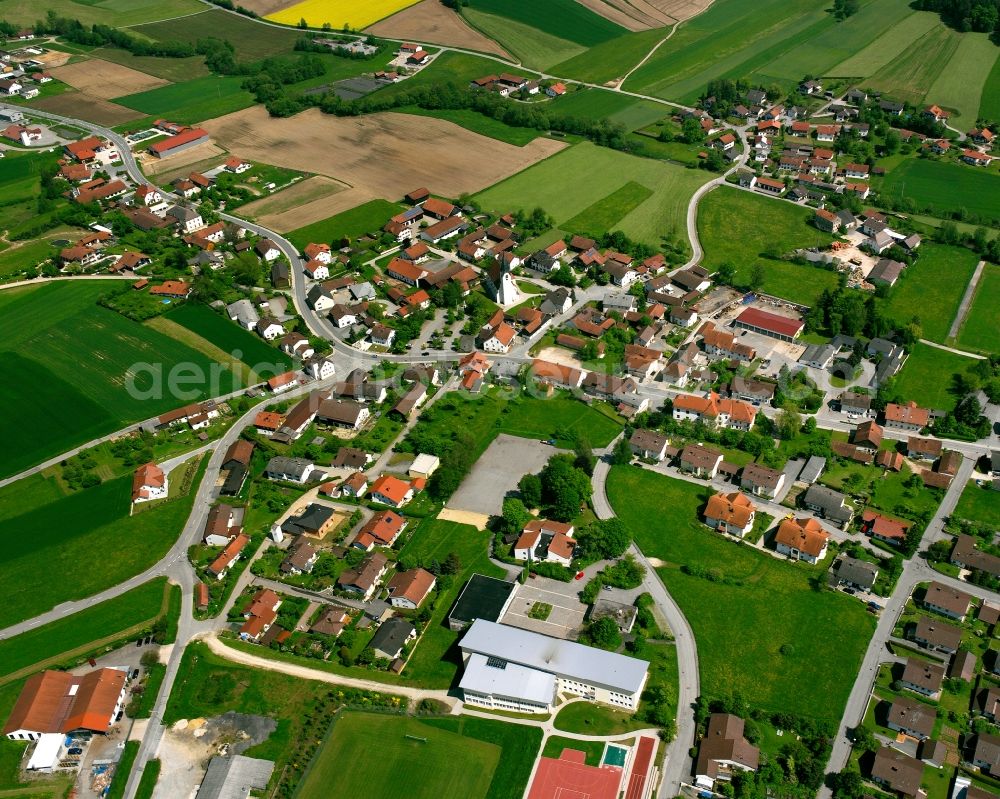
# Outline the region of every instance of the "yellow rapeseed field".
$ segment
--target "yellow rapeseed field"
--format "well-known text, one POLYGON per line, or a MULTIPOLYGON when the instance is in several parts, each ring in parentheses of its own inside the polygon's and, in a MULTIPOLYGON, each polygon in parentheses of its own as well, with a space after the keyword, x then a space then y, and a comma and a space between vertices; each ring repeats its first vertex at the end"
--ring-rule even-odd
POLYGON ((297 24, 303 17, 311 27, 320 27, 327 22, 336 30, 342 29, 345 24, 354 29, 362 29, 415 3, 420 0, 304 0, 282 10, 269 14, 266 18, 282 24, 297 24))

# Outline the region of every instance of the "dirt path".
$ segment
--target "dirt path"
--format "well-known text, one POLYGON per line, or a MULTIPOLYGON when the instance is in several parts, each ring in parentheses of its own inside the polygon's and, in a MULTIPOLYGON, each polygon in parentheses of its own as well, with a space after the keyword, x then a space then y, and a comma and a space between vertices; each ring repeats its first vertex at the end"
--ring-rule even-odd
POLYGON ((985 266, 985 260, 980 260, 967 287, 948 334, 948 339, 952 341, 956 339, 965 320, 975 295, 976 290, 985 266))

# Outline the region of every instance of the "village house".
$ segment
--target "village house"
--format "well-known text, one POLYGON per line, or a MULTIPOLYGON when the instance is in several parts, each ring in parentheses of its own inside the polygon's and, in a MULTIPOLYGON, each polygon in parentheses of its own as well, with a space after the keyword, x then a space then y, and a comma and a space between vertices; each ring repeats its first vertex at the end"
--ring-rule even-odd
POLYGON ((374 594, 388 568, 388 560, 385 555, 379 552, 370 552, 356 567, 344 571, 339 577, 337 583, 341 590, 349 591, 360 595, 364 601, 370 600, 374 594))
POLYGON ((701 422, 711 427, 744 430, 752 428, 757 412, 756 408, 748 403, 738 400, 720 398, 717 393, 711 392, 707 397, 685 394, 674 397, 672 415, 675 420, 701 422))
POLYGON ((513 546, 512 555, 516 560, 538 562, 554 562, 568 567, 571 563, 577 541, 571 537, 574 531, 574 525, 542 519, 537 519, 528 523, 513 546))
POLYGON ((934 708, 920 701, 901 696, 894 699, 888 712, 886 726, 891 729, 920 740, 928 739, 932 734, 937 715, 934 708))
POLYGON ((877 566, 869 562, 844 555, 839 558, 832 568, 831 572, 836 585, 844 586, 863 591, 871 591, 877 580, 879 571, 877 566))
POLYGON ((392 606, 412 610, 417 609, 436 586, 436 578, 432 573, 422 568, 415 568, 407 571, 399 572, 391 578, 386 587, 389 595, 389 601, 392 606))
POLYGON ((933 580, 928 587, 921 602, 922 606, 937 613, 962 622, 968 613, 971 606, 972 599, 970 595, 939 582, 933 580))
POLYGON ((277 611, 283 602, 276 593, 270 589, 262 589, 255 594, 243 609, 242 614, 245 620, 238 631, 240 638, 246 641, 259 642, 268 631, 277 619, 277 611))
POLYGON ((922 615, 909 633, 911 639, 925 648, 950 654, 957 652, 962 640, 962 629, 954 625, 922 615))
POLYGON ((688 444, 682 450, 680 456, 680 467, 682 471, 692 472, 699 477, 710 479, 715 477, 723 460, 723 454, 699 444, 688 444))
POLYGON ((218 580, 222 580, 235 563, 240 559, 243 551, 250 542, 250 538, 244 534, 240 533, 233 538, 206 569, 207 573, 218 580))
POLYGON ((126 704, 127 671, 115 668, 102 668, 79 675, 74 675, 65 671, 48 670, 35 673, 26 680, 3 726, 3 736, 12 741, 39 741, 36 754, 47 736, 55 736, 49 739, 61 744, 67 735, 108 735, 126 704))
POLYGON ((666 436, 653 430, 639 428, 635 430, 629 441, 631 451, 636 457, 655 460, 659 462, 663 461, 666 456, 666 449, 669 442, 666 436))
POLYGON ((134 473, 132 489, 132 503, 136 504, 153 500, 167 498, 169 490, 169 483, 167 475, 155 463, 151 462, 139 467, 134 473))
POLYGON ((413 498, 415 491, 413 483, 401 480, 391 475, 382 475, 371 485, 370 497, 373 501, 395 508, 399 508, 405 505, 413 498))
POLYGON ((716 494, 709 498, 705 512, 705 523, 711 528, 719 532, 732 535, 741 538, 752 530, 754 522, 756 509, 752 501, 738 491, 728 494, 716 494))
POLYGON ((742 469, 740 487, 746 491, 757 496, 762 496, 773 500, 784 486, 786 476, 783 472, 755 463, 749 463, 742 469))
POLYGON ((391 547, 406 527, 408 523, 404 517, 390 510, 384 510, 375 514, 358 532, 351 546, 366 551, 370 551, 376 547, 391 547))
POLYGON ((802 518, 798 519, 784 519, 779 526, 775 537, 776 551, 791 558, 815 564, 822 560, 826 555, 829 536, 817 520, 811 518, 802 518))
POLYGON ((906 658, 904 668, 900 681, 903 687, 925 696, 934 697, 940 690, 945 674, 945 670, 943 666, 916 658, 906 658))
POLYGON ((716 713, 709 716, 705 735, 699 743, 698 754, 695 766, 696 787, 703 790, 713 790, 716 781, 730 782, 735 774, 742 772, 755 772, 759 765, 759 749, 748 741, 744 736, 745 720, 731 714, 716 713))
POLYGON ((865 510, 862 516, 861 530, 875 539, 901 547, 905 541, 907 532, 912 523, 888 517, 871 510, 865 510))
POLYGON ((847 505, 845 495, 818 484, 812 484, 802 496, 805 507, 819 514, 824 518, 832 522, 842 529, 846 528, 853 516, 853 508, 847 505))
POLYGON ((369 643, 368 647, 376 657, 394 661, 401 656, 407 643, 417 637, 416 629, 411 623, 400 617, 393 617, 383 622, 369 643))

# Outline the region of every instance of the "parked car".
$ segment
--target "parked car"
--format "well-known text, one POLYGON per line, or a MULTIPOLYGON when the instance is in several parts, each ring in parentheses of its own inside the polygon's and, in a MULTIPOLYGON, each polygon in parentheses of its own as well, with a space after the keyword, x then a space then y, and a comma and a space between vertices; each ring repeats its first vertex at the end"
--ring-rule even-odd
POLYGON ((70 755, 81 755, 83 751, 81 747, 75 747, 68 749, 67 754, 70 755))
POLYGON ((583 578, 584 577, 584 573, 583 571, 579 571, 575 574, 574 578, 575 580, 579 580, 583 578))
POLYGON ((135 680, 134 679, 138 678, 140 671, 137 667, 131 673, 131 679, 135 680))

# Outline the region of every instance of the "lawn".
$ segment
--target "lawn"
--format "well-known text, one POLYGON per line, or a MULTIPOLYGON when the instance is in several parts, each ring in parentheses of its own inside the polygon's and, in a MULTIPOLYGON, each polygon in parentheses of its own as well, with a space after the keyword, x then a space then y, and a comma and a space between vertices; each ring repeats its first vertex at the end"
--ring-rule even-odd
POLYGON ((27 289, 4 292, 0 300, 0 366, 6 374, 18 374, 19 380, 0 383, 0 406, 17 411, 0 419, 0 435, 7 445, 0 476, 7 476, 131 422, 149 418, 186 402, 231 392, 235 386, 231 371, 222 368, 217 381, 212 374, 214 361, 161 333, 97 305, 96 300, 111 289, 105 281, 73 281, 34 286, 27 289), (172 387, 170 373, 180 363, 199 372, 203 383, 172 387), (68 409, 68 413, 52 413, 53 408, 68 409))
POLYGON ((180 325, 205 339, 247 365, 260 377, 267 378, 283 372, 292 366, 293 360, 279 349, 270 345, 226 317, 204 305, 186 303, 167 313, 165 318, 180 325))
POLYGON ((659 103, 639 99, 618 93, 599 89, 589 88, 573 92, 554 99, 544 107, 549 114, 596 119, 603 119, 621 124, 631 131, 651 124, 669 115, 671 109, 659 103))
POLYGON ((552 734, 546 741, 541 756, 558 759, 564 749, 568 748, 584 752, 586 756, 586 764, 598 768, 605 746, 605 741, 587 741, 572 739, 552 734))
MULTIPOLYGON (((0 521, 0 537, 5 555, 0 564, 0 582, 5 588, 5 602, 0 610, 0 628, 37 615, 63 602, 82 599, 104 590, 140 573, 158 561, 176 541, 191 510, 194 493, 160 503, 130 517, 131 476, 124 476, 0 521), (38 574, 60 575, 60 579, 38 582, 38 574)), ((181 480, 181 466, 170 474, 171 481, 181 480)), ((200 468, 194 477, 195 485, 204 472, 200 468)))
POLYGON ((535 439, 555 438, 561 446, 572 446, 572 441, 578 433, 584 435, 592 447, 605 447, 622 431, 622 422, 576 399, 561 396, 548 399, 534 399, 528 398, 511 401, 501 419, 501 431, 513 435, 535 439))
POLYGON ((468 8, 500 16, 516 23, 527 25, 586 47, 590 47, 615 38, 626 32, 622 27, 592 11, 574 0, 548 0, 544 3, 539 3, 534 0, 471 0, 468 8))
MULTIPOLYGON (((205 7, 196 0, 86 0, 46 0, 44 11, 51 10, 61 16, 77 19, 87 26, 97 23, 119 27, 130 26, 195 13, 205 7)), ((39 18, 39 4, 31 0, 4 0, 3 9, 4 18, 16 24, 27 26, 39 18)))
POLYGON ((883 184, 882 193, 893 198, 911 200, 915 209, 950 216, 952 212, 963 210, 992 219, 1000 219, 1000 176, 987 170, 957 163, 920 158, 906 160, 888 173, 883 184))
MULTIPOLYGON (((949 67, 949 63, 958 48, 962 34, 939 23, 894 59, 869 77, 864 83, 866 87, 887 92, 895 99, 918 104, 923 102, 930 88, 949 67)), ((946 104, 945 98, 927 97, 928 101, 946 104)))
POLYGON ((974 481, 970 481, 964 489, 953 516, 989 525, 995 528, 1000 528, 1000 493, 993 490, 988 486, 981 488, 974 481))
POLYGON ((913 347, 903 367, 896 377, 896 387, 906 400, 913 401, 922 406, 937 409, 952 409, 955 404, 955 398, 950 391, 952 374, 966 372, 973 362, 968 358, 918 342, 913 347))
POLYGON ((606 231, 612 230, 621 219, 653 195, 653 190, 632 180, 598 201, 563 223, 566 228, 595 236, 599 236, 606 231))
POLYGON ((161 761, 158 759, 152 759, 146 762, 141 779, 136 791, 136 799, 151 799, 158 779, 161 767, 161 761))
POLYGON ((470 799, 485 799, 502 751, 498 745, 464 737, 450 731, 429 726, 414 718, 351 712, 339 716, 306 772, 296 792, 297 799, 325 799, 332 796, 364 796, 373 799, 393 799, 403 795, 417 799, 439 799, 443 797, 466 797, 470 799), (369 757, 372 740, 378 740, 378 758, 369 757), (366 768, 346 768, 345 764, 367 762, 366 768))
POLYGON ((813 580, 821 571, 803 564, 790 564, 722 539, 697 522, 710 490, 633 467, 613 467, 607 485, 608 496, 619 517, 631 529, 642 552, 666 562, 658 572, 689 621, 698 642, 702 694, 710 698, 738 693, 753 706, 768 712, 787 712, 829 721, 839 721, 852 683, 845 675, 855 675, 874 627, 874 620, 847 597, 814 589, 813 580), (718 579, 711 580, 683 572, 681 566, 703 570, 718 579), (811 691, 803 692, 800 686, 809 683, 811 691))
POLYGON ((240 88, 244 78, 237 76, 222 76, 210 75, 163 86, 146 91, 115 98, 113 102, 151 116, 169 116, 171 120, 184 124, 189 124, 220 116, 246 108, 254 104, 254 96, 240 88))
POLYGON ((815 266, 794 264, 779 258, 799 248, 826 245, 833 237, 811 225, 813 210, 726 187, 721 187, 705 195, 699 204, 698 213, 699 234, 705 253, 702 265, 713 271, 726 261, 737 266, 736 283, 749 287, 752 267, 759 263, 764 269, 764 281, 761 291, 811 306, 823 290, 837 288, 837 273, 815 266))
POLYGON ((709 175, 672 164, 641 158, 584 142, 567 149, 479 193, 476 198, 484 208, 499 212, 520 209, 530 210, 540 206, 553 216, 558 227, 565 229, 566 222, 630 182, 644 186, 652 192, 649 198, 619 219, 614 227, 634 239, 658 247, 666 235, 684 232, 687 206, 696 188, 709 179, 709 175))
POLYGON ((332 25, 334 29, 349 28, 360 30, 413 4, 418 0, 368 0, 361 5, 353 0, 304 0, 267 15, 267 18, 283 24, 296 25, 304 18, 310 26, 318 28, 325 24, 332 25))
POLYGON ((8 675, 85 647, 93 642, 113 636, 141 624, 150 623, 161 614, 167 578, 160 577, 152 580, 119 596, 37 628, 0 641, 0 683, 8 682, 8 675))
POLYGON ((1000 266, 987 263, 979 281, 974 299, 958 337, 959 345, 973 349, 1000 353, 1000 334, 997 323, 997 314, 1000 307, 1000 266))
POLYGON ((378 233, 390 217, 404 209, 402 205, 379 199, 375 199, 331 217, 289 232, 286 237, 300 249, 313 242, 338 244, 342 238, 354 239, 367 233, 378 233))
MULTIPOLYGON (((285 31, 218 9, 212 9, 178 19, 140 26, 134 29, 135 33, 160 41, 180 41, 194 44, 207 37, 220 37, 230 41, 236 49, 238 60, 256 60, 293 51, 294 44, 301 35, 300 31, 290 30, 285 31)), ((198 8, 203 9, 204 5, 199 4, 198 8)), ((339 28, 342 20, 335 26, 339 28)))
POLYGON ((925 244, 918 250, 919 256, 914 264, 904 271, 900 281, 892 288, 885 310, 886 314, 902 323, 908 323, 915 314, 920 318, 924 338, 940 343, 945 342, 962 298, 978 262, 978 256, 968 249, 935 244, 925 244))
POLYGON ((533 26, 492 13, 484 13, 476 8, 466 7, 463 11, 462 15, 466 22, 490 38, 495 40, 525 65, 538 69, 547 69, 558 63, 587 52, 586 47, 533 26))
POLYGON ((940 72, 927 93, 927 100, 958 111, 961 121, 950 124, 963 130, 962 125, 970 126, 974 124, 978 115, 985 85, 1000 51, 986 33, 968 33, 961 34, 957 49, 944 69, 940 72))

